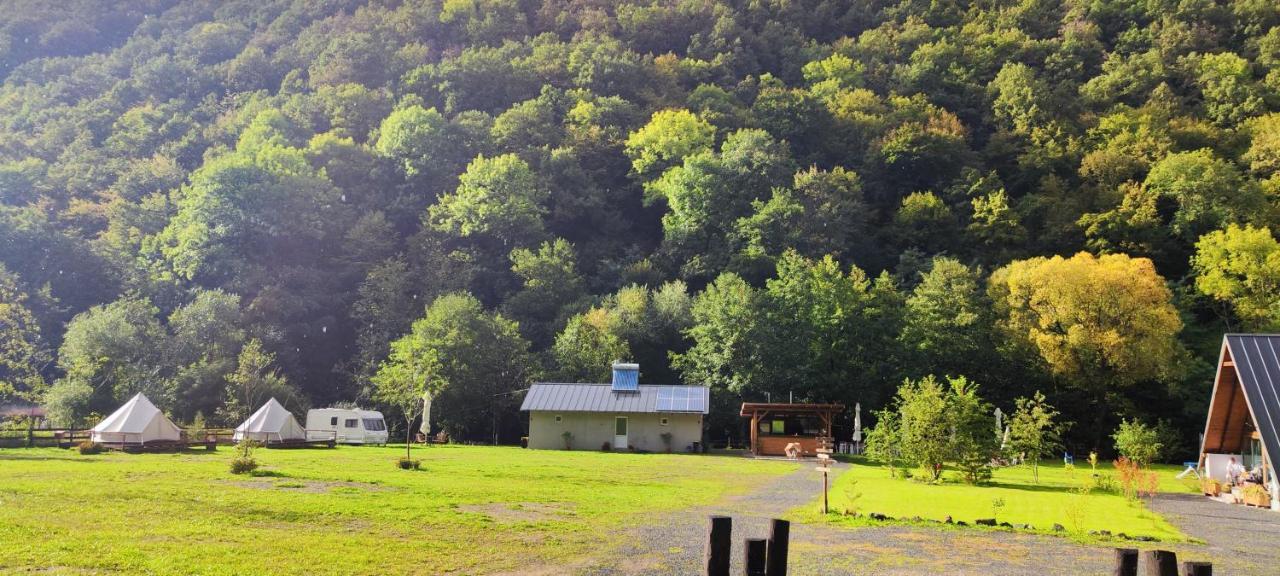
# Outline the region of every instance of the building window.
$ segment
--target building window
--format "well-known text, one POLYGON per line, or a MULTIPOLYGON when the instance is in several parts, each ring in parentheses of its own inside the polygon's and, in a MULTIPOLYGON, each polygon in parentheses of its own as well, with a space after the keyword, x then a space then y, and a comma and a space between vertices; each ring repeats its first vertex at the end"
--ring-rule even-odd
POLYGON ((561 423, 562 421, 562 416, 560 415, 556 415, 555 418, 555 422, 557 423, 561 423))
POLYGON ((669 425, 669 419, 665 417, 664 417, 660 419, 660 425, 665 426, 669 425))

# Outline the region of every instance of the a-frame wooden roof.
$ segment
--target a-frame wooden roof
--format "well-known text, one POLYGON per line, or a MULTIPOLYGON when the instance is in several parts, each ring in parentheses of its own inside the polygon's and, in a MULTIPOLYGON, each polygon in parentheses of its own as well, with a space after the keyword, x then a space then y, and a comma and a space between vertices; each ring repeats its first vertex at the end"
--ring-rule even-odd
POLYGON ((1245 423, 1251 421, 1258 432, 1270 460, 1268 465, 1275 469, 1275 458, 1280 452, 1280 335, 1258 334, 1227 334, 1224 338, 1201 449, 1202 453, 1240 453, 1247 447, 1248 433, 1245 423))

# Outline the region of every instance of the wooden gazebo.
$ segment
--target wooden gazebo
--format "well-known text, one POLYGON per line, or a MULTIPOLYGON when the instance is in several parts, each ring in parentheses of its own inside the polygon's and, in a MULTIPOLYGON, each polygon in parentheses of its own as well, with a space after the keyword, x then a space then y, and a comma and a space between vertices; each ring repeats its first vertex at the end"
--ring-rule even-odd
POLYGON ((750 444, 751 452, 758 456, 784 456, 786 444, 797 443, 801 446, 801 455, 815 455, 820 439, 832 439, 834 417, 845 409, 842 404, 748 403, 743 403, 739 416, 751 419, 750 444))

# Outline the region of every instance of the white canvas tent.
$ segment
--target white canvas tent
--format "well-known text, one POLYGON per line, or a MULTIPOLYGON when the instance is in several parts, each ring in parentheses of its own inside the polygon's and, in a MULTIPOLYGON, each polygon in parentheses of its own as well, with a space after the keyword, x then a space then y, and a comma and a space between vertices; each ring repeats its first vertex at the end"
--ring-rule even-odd
POLYGON ((243 439, 249 439, 265 443, 273 443, 287 441, 306 441, 306 432, 293 415, 280 404, 274 397, 266 403, 239 426, 235 430, 233 438, 237 442, 243 439))
POLYGON ((92 441, 105 444, 142 444, 155 441, 180 441, 182 431, 145 397, 142 393, 138 393, 119 409, 107 417, 92 429, 92 441))

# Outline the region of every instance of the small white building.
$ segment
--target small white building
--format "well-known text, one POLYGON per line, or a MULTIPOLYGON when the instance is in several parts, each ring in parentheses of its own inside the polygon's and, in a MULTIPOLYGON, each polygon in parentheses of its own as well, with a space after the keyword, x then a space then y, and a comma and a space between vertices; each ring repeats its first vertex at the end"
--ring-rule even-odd
POLYGON ((293 415, 278 402, 275 398, 271 398, 259 409, 235 429, 233 437, 234 441, 238 442, 245 439, 253 440, 265 444, 273 444, 305 441, 307 437, 306 431, 293 415))
POLYGON ((343 444, 386 444, 388 440, 388 433, 384 418, 380 412, 360 409, 324 408, 308 410, 306 425, 307 439, 315 441, 333 440, 336 434, 336 442, 343 444))
POLYGON ((640 385, 638 364, 613 364, 612 383, 536 383, 529 390, 520 409, 529 413, 528 447, 537 449, 614 450, 632 449, 655 452, 681 452, 697 450, 703 440, 703 418, 709 408, 709 389, 703 386, 640 385))
POLYGON ((130 400, 102 421, 92 429, 91 441, 107 445, 127 446, 144 446, 149 443, 179 442, 182 437, 182 431, 140 392, 130 400))

